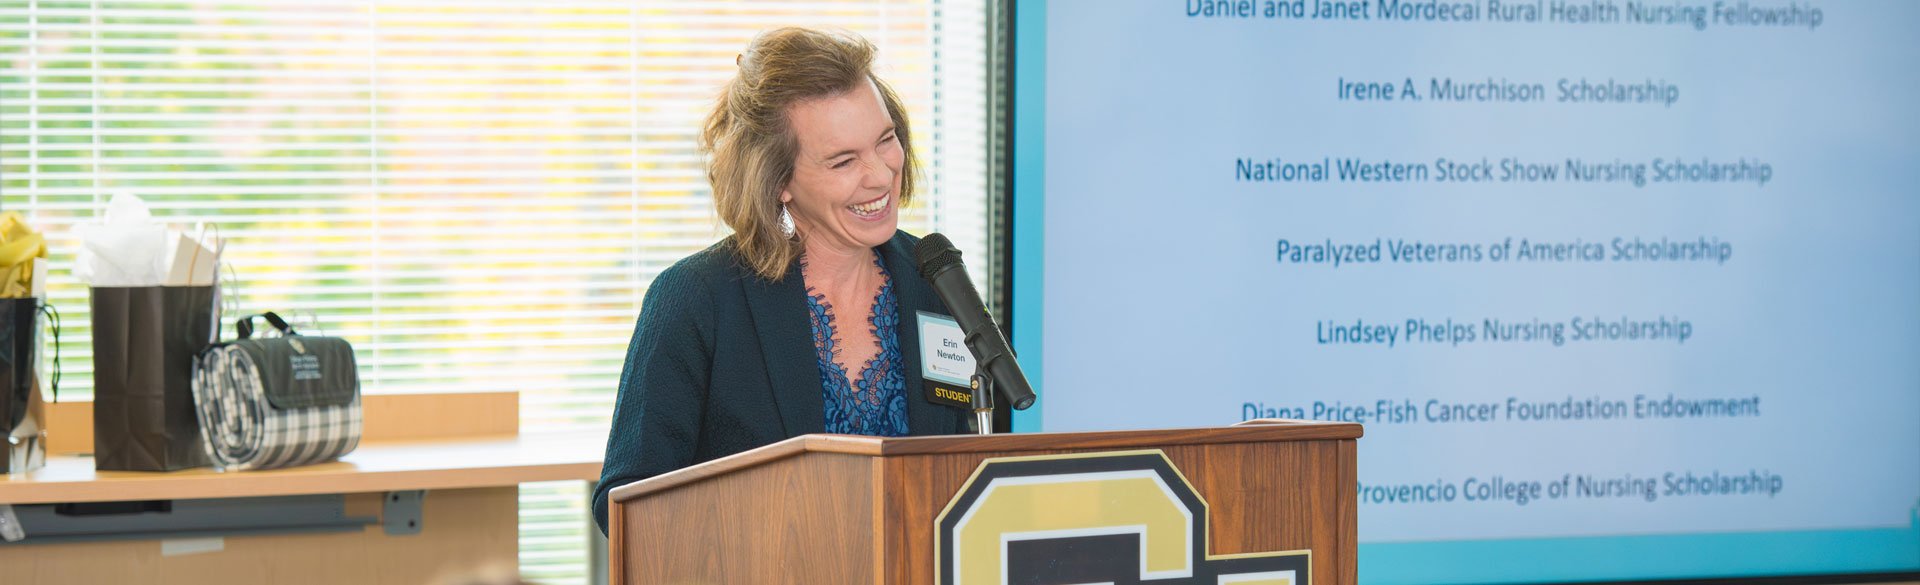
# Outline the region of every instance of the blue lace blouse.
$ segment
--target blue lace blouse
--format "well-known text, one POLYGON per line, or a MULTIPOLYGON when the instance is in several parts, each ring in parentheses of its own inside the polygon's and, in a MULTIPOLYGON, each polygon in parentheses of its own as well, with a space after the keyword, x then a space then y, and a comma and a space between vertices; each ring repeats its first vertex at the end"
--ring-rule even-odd
POLYGON ((882 283, 867 321, 879 347, 879 352, 863 366, 858 383, 852 382, 845 368, 835 361, 839 343, 832 306, 826 302, 825 295, 807 287, 807 302, 811 317, 811 325, 821 377, 824 402, 825 432, 877 436, 904 436, 909 433, 902 358, 897 338, 898 309, 891 278, 877 254, 874 262, 881 269, 882 283))

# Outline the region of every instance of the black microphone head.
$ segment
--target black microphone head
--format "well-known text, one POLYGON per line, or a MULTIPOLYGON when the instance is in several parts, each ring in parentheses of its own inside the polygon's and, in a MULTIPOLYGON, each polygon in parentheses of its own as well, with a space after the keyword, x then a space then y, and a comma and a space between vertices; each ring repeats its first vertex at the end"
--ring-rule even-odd
POLYGON ((936 232, 929 234, 920 240, 915 249, 915 255, 923 278, 932 279, 934 275, 949 267, 960 264, 961 260, 961 252, 942 234, 936 232))

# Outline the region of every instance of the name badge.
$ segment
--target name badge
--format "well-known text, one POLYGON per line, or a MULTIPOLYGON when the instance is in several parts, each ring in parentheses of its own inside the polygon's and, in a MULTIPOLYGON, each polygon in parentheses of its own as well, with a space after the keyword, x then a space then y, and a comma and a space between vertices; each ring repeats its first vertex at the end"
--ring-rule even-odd
POLYGON ((917 315, 921 354, 922 374, 928 402, 966 408, 971 408, 970 380, 975 371, 975 359, 964 343, 965 337, 957 322, 949 316, 921 311, 917 315))

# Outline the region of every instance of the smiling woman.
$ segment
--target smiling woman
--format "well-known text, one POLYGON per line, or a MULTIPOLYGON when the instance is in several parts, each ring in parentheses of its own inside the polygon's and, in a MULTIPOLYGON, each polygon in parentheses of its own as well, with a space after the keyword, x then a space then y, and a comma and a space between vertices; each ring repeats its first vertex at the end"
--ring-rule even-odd
MULTIPOLYGON (((891 183, 902 205, 912 198, 917 170, 904 107, 892 89, 871 73, 876 49, 864 39, 798 28, 782 28, 762 34, 736 59, 740 73, 725 89, 718 105, 706 120, 700 146, 710 154, 708 172, 720 218, 735 231, 741 253, 760 277, 777 281, 810 237, 784 233, 782 215, 792 212, 794 190, 807 196, 800 204, 810 216, 793 218, 795 232, 819 225, 802 227, 801 223, 828 220, 829 213, 811 214, 816 206, 829 206, 829 199, 860 187, 848 184, 870 178, 876 164, 895 176, 891 183)), ((866 233, 884 233, 880 241, 890 238, 898 219, 890 212, 866 233)), ((848 204, 867 202, 878 191, 848 204)), ((820 232, 819 237, 846 236, 820 232)))
POLYGON ((957 433, 965 430, 966 411, 910 398, 921 393, 919 348, 911 315, 948 312, 914 267, 911 251, 918 239, 898 230, 898 212, 913 196, 917 169, 905 108, 893 90, 872 72, 875 46, 856 36, 785 27, 759 35, 737 59, 738 70, 705 123, 701 139, 718 214, 735 234, 663 272, 649 289, 626 357, 594 511, 604 531, 608 491, 620 485, 799 435, 824 432, 890 436, 957 433))

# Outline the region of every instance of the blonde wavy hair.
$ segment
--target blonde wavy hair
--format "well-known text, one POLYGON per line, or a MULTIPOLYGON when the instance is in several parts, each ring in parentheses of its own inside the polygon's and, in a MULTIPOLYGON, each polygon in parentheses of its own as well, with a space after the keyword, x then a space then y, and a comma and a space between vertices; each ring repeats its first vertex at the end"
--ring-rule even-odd
POLYGON ((876 49, 869 41, 852 34, 788 27, 765 32, 755 38, 737 59, 738 75, 728 83, 704 124, 698 147, 707 157, 707 173, 720 219, 734 231, 734 246, 753 272, 770 281, 779 281, 801 251, 798 235, 790 236, 783 230, 781 194, 792 179, 799 142, 787 118, 791 106, 802 101, 841 95, 869 81, 877 88, 893 123, 904 157, 898 205, 903 208, 913 195, 918 165, 911 142, 905 110, 897 94, 871 71, 876 49))

